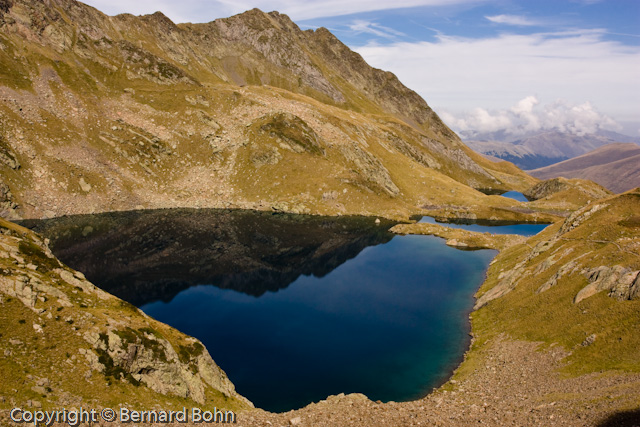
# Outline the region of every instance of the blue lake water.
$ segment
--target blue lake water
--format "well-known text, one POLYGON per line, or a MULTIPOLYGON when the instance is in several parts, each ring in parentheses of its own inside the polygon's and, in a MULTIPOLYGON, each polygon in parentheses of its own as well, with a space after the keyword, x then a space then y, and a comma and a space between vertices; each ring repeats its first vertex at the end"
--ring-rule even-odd
POLYGON ((550 224, 542 223, 511 223, 483 221, 474 222, 469 220, 464 222, 438 222, 434 217, 424 216, 418 222, 423 223, 436 224, 452 228, 462 229, 470 231, 481 232, 488 232, 494 234, 517 234, 525 236, 532 236, 538 233, 547 227, 550 224))
POLYGON ((84 272, 95 284, 140 307, 151 316, 201 340, 241 393, 258 407, 279 412, 301 407, 333 394, 357 392, 380 401, 403 401, 420 398, 445 381, 460 361, 469 344, 468 316, 473 304, 473 297, 496 251, 460 251, 446 246, 441 238, 429 236, 394 236, 386 230, 394 223, 374 224, 374 218, 338 218, 266 214, 246 211, 158 211, 147 213, 119 213, 63 218, 25 224, 52 239, 53 251, 67 264, 84 272))
POLYGON ((232 291, 209 286, 195 287, 181 293, 169 303, 157 302, 140 307, 148 314, 202 340, 235 384, 238 391, 260 407, 273 411, 285 411, 323 399, 332 394, 356 392, 363 393, 373 400, 402 401, 419 398, 441 383, 459 362, 468 344, 468 315, 473 303, 472 295, 481 283, 486 269, 495 252, 491 251, 463 252, 448 248, 442 239, 423 236, 394 237, 388 244, 368 248, 324 277, 302 276, 284 290, 257 298, 232 291))
POLYGON ((529 201, 523 193, 516 191, 509 191, 501 194, 499 194, 503 197, 509 198, 522 202, 527 202, 529 201))

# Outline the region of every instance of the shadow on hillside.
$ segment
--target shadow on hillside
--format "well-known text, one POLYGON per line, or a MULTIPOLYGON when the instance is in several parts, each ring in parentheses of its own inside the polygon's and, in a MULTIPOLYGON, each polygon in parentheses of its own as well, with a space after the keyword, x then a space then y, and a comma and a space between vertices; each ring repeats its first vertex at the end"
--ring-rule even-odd
POLYGON ((596 427, 640 427, 640 408, 634 410, 619 412, 611 415, 597 424, 596 427))

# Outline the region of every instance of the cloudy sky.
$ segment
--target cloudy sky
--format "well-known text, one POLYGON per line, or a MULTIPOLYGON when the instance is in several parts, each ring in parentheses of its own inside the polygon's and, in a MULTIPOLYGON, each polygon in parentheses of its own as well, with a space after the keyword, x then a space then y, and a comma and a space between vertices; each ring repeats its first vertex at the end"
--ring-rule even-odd
POLYGON ((359 52, 373 66, 394 72, 404 84, 418 92, 454 130, 498 131, 505 130, 514 134, 556 128, 582 133, 605 129, 640 137, 640 0, 398 0, 387 2, 359 0, 182 0, 83 0, 109 15, 126 12, 138 15, 152 13, 159 10, 176 22, 206 22, 257 7, 264 11, 276 10, 287 14, 303 29, 326 27, 351 48, 359 52))

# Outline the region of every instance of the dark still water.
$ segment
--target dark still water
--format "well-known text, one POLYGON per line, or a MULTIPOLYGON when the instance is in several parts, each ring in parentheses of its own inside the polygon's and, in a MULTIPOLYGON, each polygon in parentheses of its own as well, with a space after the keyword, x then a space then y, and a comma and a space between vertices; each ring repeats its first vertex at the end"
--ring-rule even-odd
POLYGON ((360 392, 372 399, 402 401, 421 397, 446 379, 459 362, 468 345, 468 318, 474 294, 495 251, 460 251, 446 246, 441 238, 426 236, 395 236, 387 232, 392 223, 374 224, 374 218, 277 215, 244 211, 173 210, 70 217, 25 223, 51 239, 54 252, 67 264, 85 273, 92 282, 142 308, 147 314, 201 340, 241 394, 268 411, 287 411, 334 394, 360 392))
POLYGON ((434 217, 424 216, 418 222, 423 223, 436 224, 452 228, 455 228, 478 232, 488 232, 494 234, 516 234, 524 236, 533 236, 550 225, 546 223, 515 223, 506 221, 470 220, 459 220, 455 222, 438 222, 434 217))

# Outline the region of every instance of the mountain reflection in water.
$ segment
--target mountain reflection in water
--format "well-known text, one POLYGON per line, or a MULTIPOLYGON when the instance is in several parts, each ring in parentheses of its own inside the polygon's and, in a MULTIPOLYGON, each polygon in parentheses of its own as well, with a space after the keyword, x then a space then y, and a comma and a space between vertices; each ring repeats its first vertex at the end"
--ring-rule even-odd
POLYGON ((362 393, 373 400, 402 401, 419 398, 444 381, 460 361, 469 343, 469 314, 477 288, 495 251, 460 251, 446 246, 442 239, 431 236, 395 236, 388 232, 391 222, 375 223, 375 218, 292 215, 234 210, 158 210, 67 217, 23 223, 51 239, 52 250, 63 262, 84 273, 96 285, 140 307, 147 314, 201 340, 241 394, 263 409, 280 412, 300 407, 338 393, 362 393))
POLYGON ((156 301, 168 302, 183 290, 196 285, 208 284, 258 297, 268 291, 274 292, 286 287, 302 275, 322 277, 369 246, 388 242, 394 236, 387 231, 394 223, 383 220, 377 226, 373 218, 305 216, 242 210, 172 209, 166 210, 118 212, 89 215, 77 215, 44 220, 26 220, 21 224, 51 239, 51 249, 61 261, 75 269, 83 272, 88 279, 107 291, 137 306, 141 306, 156 301))

